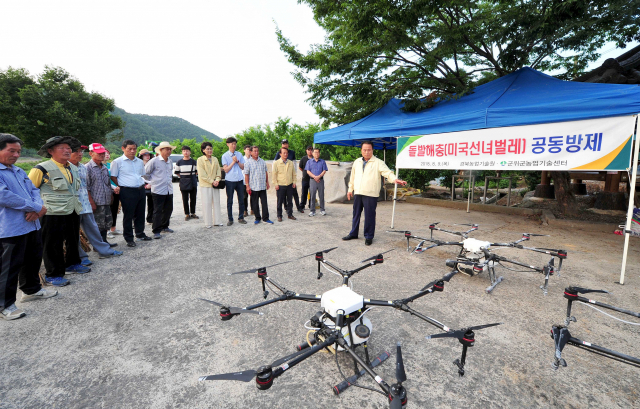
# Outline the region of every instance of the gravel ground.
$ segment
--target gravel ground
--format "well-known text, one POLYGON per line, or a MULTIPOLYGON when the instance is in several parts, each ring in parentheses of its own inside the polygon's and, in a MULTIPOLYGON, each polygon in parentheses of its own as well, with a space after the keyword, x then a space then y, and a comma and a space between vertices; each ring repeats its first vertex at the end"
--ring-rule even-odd
MULTIPOLYGON (((128 250, 121 237, 115 241, 126 254, 121 258, 101 260, 92 252, 93 272, 84 276, 71 276, 72 283, 51 300, 19 304, 29 316, 13 322, 0 321, 0 408, 248 408, 387 407, 384 396, 353 387, 336 398, 330 389, 341 380, 332 357, 321 352, 279 377, 269 391, 258 391, 254 384, 227 381, 200 383, 198 376, 254 369, 292 352, 307 334, 302 325, 319 309, 319 305, 291 301, 263 307, 264 316, 239 316, 225 323, 219 320, 217 309, 197 299, 203 297, 242 307, 262 300, 260 283, 254 275, 228 276, 230 272, 286 260, 329 247, 338 246, 327 258, 340 266, 353 269, 363 259, 394 247, 396 251, 385 255, 385 263, 360 272, 353 278, 354 290, 367 298, 391 300, 407 297, 448 271, 443 262, 455 256, 454 248, 435 248, 422 255, 408 255, 402 236, 385 233, 391 221, 391 202, 379 203, 377 233, 373 246, 364 247, 364 240, 340 241, 350 228, 351 205, 329 203, 327 216, 311 218, 295 213, 299 220, 254 226, 249 216, 249 224, 205 229, 202 220, 183 221, 181 198, 176 194, 171 227, 177 232, 128 250)), ((476 332, 476 345, 468 351, 466 375, 460 379, 452 361, 460 356, 461 345, 454 339, 426 340, 425 336, 440 331, 415 317, 389 308, 374 308, 368 315, 374 324, 369 346, 374 356, 387 349, 393 355, 377 372, 391 384, 394 378, 395 342, 401 341, 408 379, 406 383, 410 408, 437 407, 497 408, 502 407, 640 407, 638 369, 568 346, 563 354, 569 366, 553 372, 553 342, 549 335, 552 324, 563 321, 566 305, 562 290, 569 285, 608 289, 611 295, 591 295, 595 299, 631 310, 640 311, 640 241, 632 239, 625 286, 618 285, 623 238, 612 234, 544 227, 527 218, 398 203, 395 227, 428 235, 428 222, 481 224, 475 238, 497 241, 514 241, 523 232, 551 234, 531 240, 532 245, 567 249, 570 253, 560 276, 552 276, 548 297, 538 288, 544 280, 540 274, 500 271, 505 279, 490 296, 484 292, 489 278, 457 275, 443 291, 414 301, 412 307, 454 328, 496 322, 504 325, 476 332)), ((620 323, 578 304, 573 311, 579 321, 570 327, 573 336, 638 357, 639 327, 620 323)), ((341 279, 329 273, 317 281, 315 260, 308 258, 268 270, 271 277, 294 292, 320 294, 339 285, 341 279)), ((505 249, 526 262, 542 265, 547 261, 541 254, 505 249)), ((343 371, 352 371, 349 359, 340 355, 343 371)), ((275 219, 275 195, 268 196, 273 219, 275 219)), ((361 384, 375 386, 370 379, 362 378, 361 384)))

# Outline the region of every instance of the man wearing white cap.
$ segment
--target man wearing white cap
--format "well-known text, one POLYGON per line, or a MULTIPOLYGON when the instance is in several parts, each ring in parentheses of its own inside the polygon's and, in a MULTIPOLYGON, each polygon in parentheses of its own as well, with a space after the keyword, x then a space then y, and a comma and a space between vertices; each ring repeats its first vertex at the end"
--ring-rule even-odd
POLYGON ((154 239, 161 239, 160 233, 173 233, 173 230, 169 228, 170 219, 173 209, 173 188, 172 179, 173 163, 170 157, 171 152, 176 148, 169 143, 163 141, 156 147, 155 152, 161 155, 150 159, 145 166, 145 170, 151 187, 151 191, 154 205, 154 210, 152 230, 154 234, 154 239))

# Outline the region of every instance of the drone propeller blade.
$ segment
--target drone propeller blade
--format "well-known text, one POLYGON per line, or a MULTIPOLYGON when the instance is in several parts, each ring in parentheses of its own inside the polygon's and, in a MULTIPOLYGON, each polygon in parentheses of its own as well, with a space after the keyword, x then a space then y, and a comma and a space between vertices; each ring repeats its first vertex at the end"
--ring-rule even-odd
POLYGON ((467 226, 474 227, 478 227, 478 224, 465 223, 461 223, 459 224, 455 224, 453 225, 467 226))
POLYGON ((587 293, 606 293, 608 294, 609 292, 605 290, 600 290, 590 289, 579 287, 574 287, 572 286, 568 289, 575 291, 575 292, 584 294, 587 293))
POLYGON ((404 231, 393 230, 389 231, 385 231, 388 233, 410 233, 410 231, 404 231))
MULTIPOLYGON (((311 256, 316 254, 319 252, 315 252, 308 254, 294 259, 274 264, 268 266, 250 269, 232 273, 226 275, 232 275, 252 273, 256 272, 261 268, 269 268, 293 262, 303 258, 311 256)), ((339 247, 332 247, 334 248, 327 249, 320 251, 323 253, 327 253, 338 248, 339 247)))
POLYGON ((335 247, 316 252, 311 253, 297 258, 290 261, 294 261, 307 257, 312 256, 316 254, 321 252, 326 254, 327 253, 338 248, 339 247, 335 247))
POLYGON ((392 393, 392 399, 390 403, 390 409, 402 409, 402 403, 400 397, 392 393))
POLYGON ((522 233, 522 235, 524 235, 534 237, 549 237, 550 235, 545 234, 527 233, 522 233))
POLYGON ((246 371, 233 373, 221 374, 205 376, 200 377, 198 381, 215 380, 230 380, 235 381, 250 382, 256 375, 257 371, 253 370, 246 371))
POLYGON ((427 340, 441 338, 450 338, 448 337, 455 338, 459 338, 464 335, 464 332, 460 330, 456 331, 452 331, 444 333, 434 334, 426 337, 427 340))
POLYGON ((362 263, 376 259, 379 255, 385 254, 394 250, 396 249, 394 248, 392 249, 391 249, 381 253, 379 253, 376 255, 361 261, 361 263, 362 263))
POLYGON ((482 325, 465 328, 465 330, 470 330, 474 331, 477 330, 491 327, 504 324, 501 322, 497 323, 495 323, 482 325))
POLYGON ((218 306, 223 307, 224 305, 220 303, 213 301, 201 298, 198 299, 201 300, 218 306))
POLYGON ((405 382, 407 378, 404 366, 401 348, 401 344, 399 341, 397 344, 396 368, 396 379, 398 383, 400 383, 405 382))
MULTIPOLYGON (((242 309, 243 308, 231 307, 227 307, 228 308, 229 309, 229 313, 236 315, 237 314, 247 313, 252 314, 263 315, 263 313, 258 311, 242 309)), ((198 298, 201 300, 215 305, 221 307, 226 307, 225 305, 222 304, 217 302, 201 298, 198 298)))
POLYGON ((435 223, 430 223, 430 226, 435 226, 441 223, 439 222, 433 222, 435 223))

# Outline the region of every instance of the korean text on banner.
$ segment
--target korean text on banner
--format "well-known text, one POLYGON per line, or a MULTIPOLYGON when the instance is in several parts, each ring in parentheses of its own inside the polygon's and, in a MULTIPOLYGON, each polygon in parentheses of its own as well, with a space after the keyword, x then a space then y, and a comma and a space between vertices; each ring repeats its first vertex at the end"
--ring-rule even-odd
POLYGON ((630 165, 632 141, 636 115, 555 123, 485 129, 399 138, 397 146, 397 168, 418 169, 454 169, 555 170, 602 170, 613 171, 626 170, 630 165))

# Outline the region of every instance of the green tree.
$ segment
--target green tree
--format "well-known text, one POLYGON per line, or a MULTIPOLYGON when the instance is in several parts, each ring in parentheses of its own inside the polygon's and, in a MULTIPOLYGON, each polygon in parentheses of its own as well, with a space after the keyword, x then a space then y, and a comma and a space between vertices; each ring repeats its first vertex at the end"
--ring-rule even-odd
POLYGON ((26 70, 10 68, 0 73, 0 129, 13 133, 25 142, 26 147, 39 148, 48 138, 58 135, 66 135, 75 137, 85 144, 96 142, 105 143, 107 133, 123 127, 121 119, 110 114, 115 109, 114 101, 100 94, 87 92, 83 84, 62 68, 46 66, 44 72, 34 80, 26 70))
POLYGON ((412 0, 298 0, 312 7, 315 21, 326 31, 325 43, 313 46, 306 54, 299 51, 280 29, 275 30, 281 49, 298 69, 293 76, 311 95, 308 100, 325 123, 345 124, 361 118, 379 108, 392 98, 405 99, 407 109, 418 111, 433 104, 435 98, 426 98, 434 92, 440 98, 463 94, 479 84, 510 73, 525 66, 548 72, 559 72, 558 78, 568 79, 582 73, 589 63, 599 57, 597 51, 604 43, 613 41, 620 47, 633 40, 639 40, 640 0, 537 0, 523 1, 501 0, 412 0))
MULTIPOLYGON (((437 101, 462 96, 478 85, 508 74, 526 66, 553 73, 562 79, 574 78, 583 72, 589 63, 599 57, 597 50, 607 42, 615 42, 620 49, 628 42, 640 40, 640 0, 446 0, 298 0, 312 7, 316 23, 326 31, 325 44, 315 45, 306 53, 300 52, 280 29, 275 29, 280 47, 297 69, 292 75, 311 95, 308 100, 326 124, 344 124, 360 119, 386 104, 392 98, 404 99, 406 110, 416 112, 434 105, 437 101)), ((577 210, 573 195, 569 189, 559 189, 558 202, 561 211, 571 213, 577 210)), ((567 184, 567 172, 554 173, 554 183, 567 184)))

